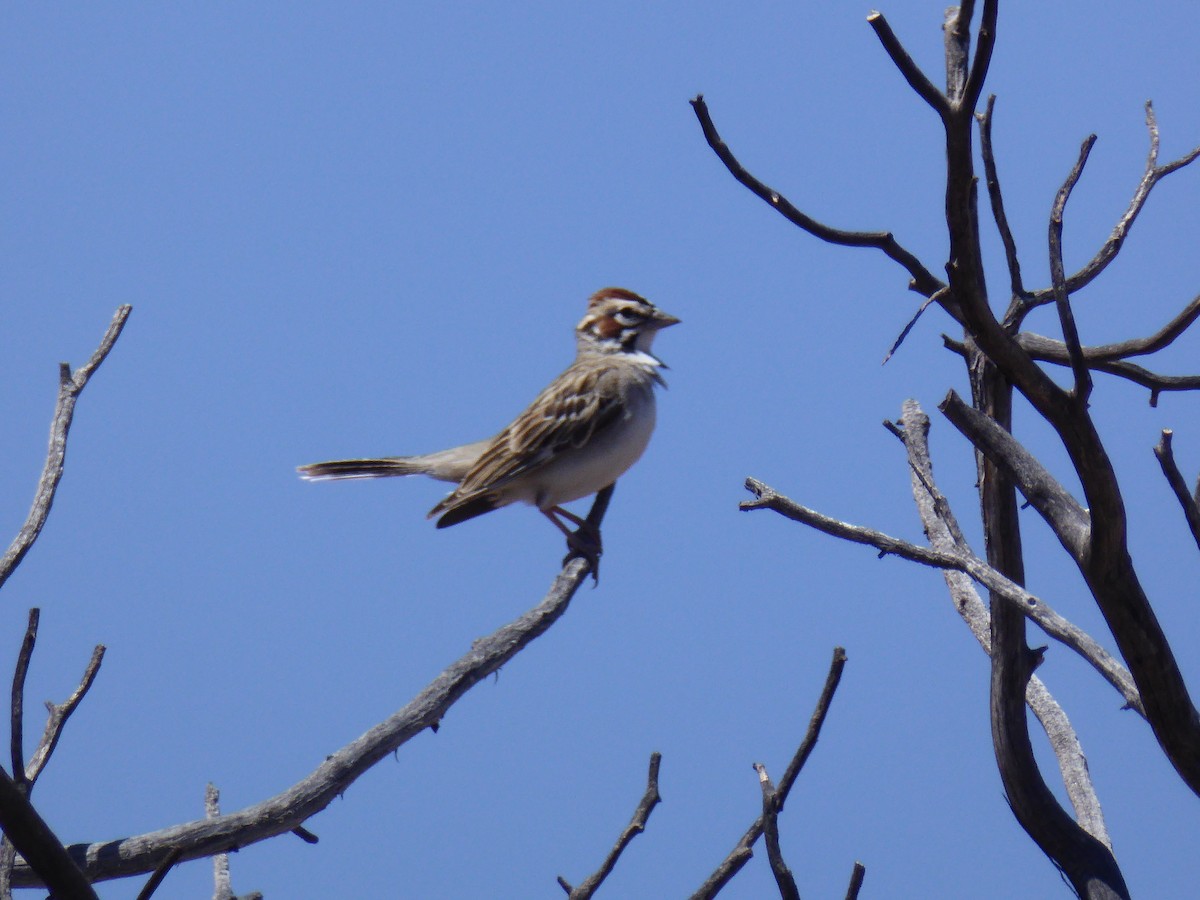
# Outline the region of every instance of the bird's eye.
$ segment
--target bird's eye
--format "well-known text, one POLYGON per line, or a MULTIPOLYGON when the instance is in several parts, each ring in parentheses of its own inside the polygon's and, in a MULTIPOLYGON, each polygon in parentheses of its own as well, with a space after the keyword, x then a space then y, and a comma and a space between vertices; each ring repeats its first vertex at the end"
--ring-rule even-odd
POLYGON ((621 310, 614 314, 613 318, 624 327, 633 327, 645 322, 645 315, 640 312, 632 310, 621 310))

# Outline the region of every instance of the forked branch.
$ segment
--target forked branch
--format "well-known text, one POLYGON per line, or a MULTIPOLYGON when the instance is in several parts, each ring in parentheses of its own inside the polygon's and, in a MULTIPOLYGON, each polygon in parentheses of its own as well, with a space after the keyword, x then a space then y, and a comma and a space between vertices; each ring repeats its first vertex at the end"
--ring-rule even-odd
POLYGON ((613 870, 623 851, 635 837, 643 832, 653 809, 661 800, 658 788, 658 780, 662 754, 655 752, 651 754, 646 790, 633 815, 631 822, 623 831, 615 845, 598 870, 587 878, 577 887, 573 887, 560 875, 557 881, 567 894, 570 900, 586 900, 591 897, 613 870))

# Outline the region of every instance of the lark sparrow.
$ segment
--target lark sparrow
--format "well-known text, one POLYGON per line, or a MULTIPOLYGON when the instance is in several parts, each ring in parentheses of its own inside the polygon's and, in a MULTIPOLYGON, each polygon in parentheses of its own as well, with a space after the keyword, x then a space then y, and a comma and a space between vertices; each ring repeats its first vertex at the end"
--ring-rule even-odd
POLYGON ((448 527, 515 502, 535 505, 576 547, 575 534, 562 523, 565 518, 584 529, 586 522, 561 506, 609 487, 642 456, 651 435, 656 419, 654 384, 666 385, 659 371, 665 366, 649 351, 658 330, 680 322, 637 294, 621 288, 606 288, 591 296, 585 316, 576 328, 577 354, 573 363, 533 400, 529 407, 493 438, 425 455, 321 462, 298 467, 303 478, 311 481, 423 474, 439 480, 458 483, 456 488, 430 511, 429 518, 437 517, 437 528, 448 527))

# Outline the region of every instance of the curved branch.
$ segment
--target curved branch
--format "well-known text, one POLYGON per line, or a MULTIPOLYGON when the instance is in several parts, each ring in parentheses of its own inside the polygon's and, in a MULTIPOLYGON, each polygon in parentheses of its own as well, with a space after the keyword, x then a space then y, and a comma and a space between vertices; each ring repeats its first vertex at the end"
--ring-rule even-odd
POLYGON ((1027 617, 1037 623, 1048 635, 1076 652, 1098 671, 1122 696, 1131 709, 1142 712, 1142 700, 1128 671, 1092 637, 1046 605, 1043 601, 997 571, 972 553, 959 549, 951 552, 917 545, 872 529, 843 522, 801 505, 753 478, 746 480, 746 488, 756 495, 756 500, 742 502, 739 508, 746 511, 768 509, 834 537, 875 547, 884 555, 893 555, 934 568, 963 572, 978 583, 1015 606, 1027 617))
MULTIPOLYGON (((1157 165, 1159 145, 1159 130, 1151 101, 1146 101, 1146 124, 1149 132, 1150 148, 1145 170, 1126 211, 1118 221, 1110 235, 1095 256, 1077 272, 1066 279, 1066 289, 1073 294, 1094 280, 1117 256, 1128 234, 1156 184, 1167 175, 1190 164, 1200 156, 1200 145, 1174 161, 1161 166, 1157 165)), ((1032 293, 1025 305, 1027 309, 1053 302, 1054 298, 1053 287, 1032 293)))
MULTIPOLYGON (((816 237, 829 243, 845 246, 877 248, 908 271, 911 277, 909 288, 928 298, 945 286, 914 255, 899 244, 890 232, 864 232, 836 229, 819 222, 802 212, 776 191, 767 186, 746 170, 729 149, 718 133, 702 95, 698 95, 690 102, 701 126, 707 143, 733 176, 753 193, 769 204, 793 224, 816 237)), ((951 297, 943 301, 943 306, 954 316, 951 297)))
MULTIPOLYGON (((151 872, 178 850, 178 861, 210 856, 221 851, 237 848, 288 832, 326 807, 362 774, 426 728, 435 729, 447 710, 473 686, 501 667, 561 617, 590 569, 587 560, 573 559, 566 563, 540 605, 478 642, 399 711, 323 761, 309 776, 277 795, 245 809, 210 819, 198 820, 131 837, 68 847, 69 854, 91 882, 151 872)), ((23 861, 13 871, 13 886, 32 886, 42 883, 23 861)))
POLYGON ((130 305, 119 307, 97 349, 87 363, 73 372, 67 363, 60 364, 60 382, 56 407, 51 426, 48 454, 29 515, 13 542, 0 560, 0 588, 5 583, 37 539, 48 517, 65 464, 66 444, 76 402, 91 376, 107 357, 119 336, 132 310, 130 305))
POLYGON ((994 153, 992 138, 992 128, 994 107, 996 95, 989 96, 985 112, 976 116, 980 127, 980 138, 981 154, 985 172, 986 184, 994 219, 1004 248, 1010 279, 1010 290, 1014 298, 1021 298, 1025 293, 1017 248, 1006 213, 994 153))
POLYGON ((1066 202, 1078 181, 1096 140, 1096 134, 1091 134, 1083 143, 1076 163, 1058 192, 1052 207, 1049 228, 1050 269, 1053 285, 1054 297, 1075 382, 1073 397, 1080 405, 1085 405, 1092 388, 1091 376, 1083 356, 1079 335, 1070 305, 1062 254, 1062 237, 1063 219, 1066 202))

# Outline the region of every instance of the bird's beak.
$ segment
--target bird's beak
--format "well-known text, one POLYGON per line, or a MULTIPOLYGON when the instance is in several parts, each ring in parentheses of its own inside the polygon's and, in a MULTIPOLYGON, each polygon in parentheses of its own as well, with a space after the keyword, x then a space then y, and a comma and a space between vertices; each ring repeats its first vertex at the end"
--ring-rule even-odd
POLYGON ((653 322, 657 330, 681 323, 681 320, 660 310, 656 310, 653 322))

